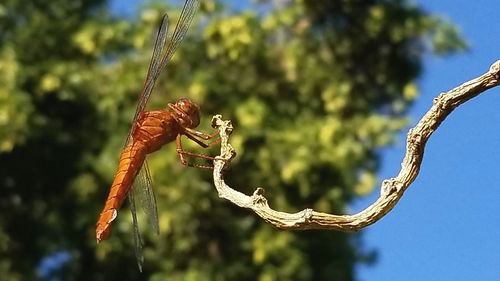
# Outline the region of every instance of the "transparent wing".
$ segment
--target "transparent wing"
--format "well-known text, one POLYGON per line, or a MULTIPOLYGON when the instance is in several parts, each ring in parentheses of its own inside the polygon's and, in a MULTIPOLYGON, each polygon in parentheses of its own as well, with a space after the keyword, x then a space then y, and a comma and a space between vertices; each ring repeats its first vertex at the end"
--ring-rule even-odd
POLYGON ((144 261, 143 250, 142 252, 143 246, 143 241, 140 235, 135 204, 134 192, 129 192, 128 197, 128 199, 133 220, 134 236, 134 246, 137 263, 140 272, 142 272, 142 266, 144 261))
MULTIPOLYGON (((133 128, 141 113, 149 101, 153 89, 157 79, 164 68, 167 66, 178 47, 183 40, 191 24, 199 5, 199 0, 186 0, 178 20, 174 31, 164 50, 166 42, 166 38, 168 26, 168 15, 164 14, 156 40, 153 54, 145 84, 139 99, 132 125, 133 128)), ((133 129, 132 129, 126 141, 130 139, 133 129)))
POLYGON ((162 59, 161 55, 164 51, 165 46, 166 42, 166 38, 168 33, 168 15, 169 14, 165 13, 162 18, 162 19, 155 41, 153 52, 149 66, 148 73, 146 77, 144 85, 138 100, 138 104, 134 116, 132 124, 132 128, 127 138, 125 145, 129 142, 133 129, 140 114, 143 110, 149 99, 155 84, 155 82, 159 68, 160 63, 162 59))
POLYGON ((152 180, 150 172, 148 165, 147 158, 144 162, 143 166, 135 180, 133 187, 133 191, 135 198, 139 199, 141 207, 148 219, 151 226, 157 235, 159 233, 158 212, 157 210, 156 199, 153 188, 152 180))
POLYGON ((180 44, 184 38, 191 24, 199 5, 199 0, 186 0, 185 2, 178 21, 177 22, 174 32, 168 43, 166 51, 162 59, 159 69, 160 72, 170 61, 177 48, 180 44))
POLYGON ((143 241, 140 232, 137 215, 136 200, 140 200, 141 206, 149 220, 150 223, 156 234, 159 234, 158 216, 155 196, 152 187, 152 182, 147 161, 146 159, 138 175, 136 177, 132 189, 128 194, 128 198, 133 221, 134 248, 138 266, 140 271, 142 272, 142 265, 144 261, 143 250, 143 241))

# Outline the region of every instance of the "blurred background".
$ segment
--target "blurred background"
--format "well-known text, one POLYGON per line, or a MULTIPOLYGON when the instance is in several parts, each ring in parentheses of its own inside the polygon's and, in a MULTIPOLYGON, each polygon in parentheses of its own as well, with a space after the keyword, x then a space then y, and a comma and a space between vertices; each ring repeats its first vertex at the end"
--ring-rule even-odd
MULTIPOLYGON (((183 1, 25 0, 4 0, 0 5, 0 267, 1 280, 447 280, 468 280, 467 276, 493 281, 499 272, 493 263, 500 257, 493 239, 500 234, 491 217, 495 200, 500 197, 495 185, 500 176, 495 176, 496 144, 500 140, 493 127, 500 119, 495 100, 480 97, 450 116, 430 141, 421 175, 389 216, 365 231, 353 234, 323 231, 284 232, 267 224, 253 214, 218 198, 209 171, 187 168, 180 164, 173 145, 168 145, 150 157, 159 211, 161 236, 152 235, 144 215, 140 216, 146 241, 144 273, 139 273, 135 262, 131 219, 126 206, 121 210, 109 240, 97 246, 95 240, 95 222, 105 200, 148 67, 154 35, 163 12, 168 11, 173 25, 183 1)), ((187 37, 158 83, 149 108, 160 109, 179 97, 188 97, 200 104, 203 114, 200 130, 210 131, 210 117, 216 113, 232 120, 235 128, 231 141, 238 152, 226 181, 247 194, 262 185, 273 208, 293 212, 309 207, 329 213, 352 213, 367 207, 378 195, 379 180, 397 175, 403 154, 405 130, 419 120, 437 94, 485 72, 498 57, 497 18, 492 14, 499 4, 443 1, 438 4, 391 0, 349 1, 290 0, 260 1, 227 1, 203 0, 187 37)), ((189 149, 214 155, 217 150, 201 151, 193 146, 189 149)))

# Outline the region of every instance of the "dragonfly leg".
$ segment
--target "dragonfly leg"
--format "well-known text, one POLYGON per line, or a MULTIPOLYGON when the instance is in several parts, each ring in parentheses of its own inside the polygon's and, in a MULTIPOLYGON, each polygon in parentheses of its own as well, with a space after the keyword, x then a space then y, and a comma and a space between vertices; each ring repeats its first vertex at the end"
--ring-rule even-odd
POLYGON ((190 128, 184 128, 185 132, 184 133, 188 136, 198 137, 204 140, 209 140, 219 135, 219 134, 218 130, 211 134, 208 134, 201 132, 195 130, 190 128))
MULTIPOLYGON (((211 147, 219 143, 220 143, 221 139, 219 138, 207 144, 195 138, 196 136, 186 132, 185 134, 189 139, 193 141, 199 145, 204 148, 211 147)), ((211 138, 213 138, 212 136, 211 138)))
MULTIPOLYGON (((182 145, 181 138, 182 134, 179 134, 176 138, 177 152, 179 155, 181 163, 186 166, 199 168, 204 169, 213 169, 213 166, 203 165, 193 164, 188 162, 185 156, 200 158, 208 160, 213 160, 217 159, 215 157, 207 156, 206 155, 189 152, 183 150, 182 145)), ((209 146, 198 140, 193 137, 194 138, 189 138, 201 145, 206 145, 203 147, 209 146)))

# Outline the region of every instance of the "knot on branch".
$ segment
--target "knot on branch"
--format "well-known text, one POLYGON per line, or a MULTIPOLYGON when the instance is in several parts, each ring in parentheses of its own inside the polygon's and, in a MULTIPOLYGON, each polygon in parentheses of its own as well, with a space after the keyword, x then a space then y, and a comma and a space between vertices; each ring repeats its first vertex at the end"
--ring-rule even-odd
POLYGON ((388 196, 392 194, 394 194, 398 192, 399 188, 398 182, 396 178, 389 178, 391 179, 387 179, 382 182, 381 196, 388 196))
POLYGON ((265 191, 262 187, 259 187, 254 191, 253 196, 256 196, 263 195, 265 191))
POLYGON ((442 114, 442 111, 447 112, 449 112, 459 105, 460 104, 455 104, 449 99, 453 98, 448 94, 450 93, 443 92, 439 94, 439 96, 433 99, 433 107, 436 111, 435 116, 442 114))
POLYGON ((252 204, 255 206, 255 205, 268 206, 267 199, 263 196, 264 192, 264 189, 260 187, 258 187, 254 192, 252 196, 251 197, 252 204))
POLYGON ((314 210, 310 208, 306 208, 305 210, 304 208, 303 215, 303 219, 304 223, 308 224, 309 223, 310 223, 313 216, 314 210))

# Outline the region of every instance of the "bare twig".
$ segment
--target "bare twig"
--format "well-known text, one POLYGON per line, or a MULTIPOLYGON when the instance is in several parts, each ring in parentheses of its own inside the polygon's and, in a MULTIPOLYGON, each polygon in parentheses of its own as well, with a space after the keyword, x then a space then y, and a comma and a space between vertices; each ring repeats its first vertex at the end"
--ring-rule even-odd
POLYGON ((276 211, 270 208, 265 197, 263 188, 257 188, 251 197, 233 189, 225 184, 223 177, 224 169, 236 154, 233 148, 228 142, 232 129, 231 122, 222 120, 220 115, 214 116, 212 125, 220 131, 221 141, 221 153, 214 162, 214 169, 213 174, 214 182, 220 197, 228 200, 240 207, 251 209, 266 221, 281 229, 327 229, 343 231, 356 231, 376 222, 386 214, 394 207, 418 174, 423 157, 426 142, 441 123, 456 107, 485 91, 500 84, 500 59, 492 65, 487 73, 475 79, 469 81, 447 92, 440 94, 434 101, 432 106, 415 127, 409 130, 406 148, 406 154, 401 165, 402 167, 397 177, 384 180, 381 187, 380 197, 374 203, 364 210, 354 215, 334 215, 326 213, 317 212, 311 209, 305 209, 296 213, 288 213, 276 211))

